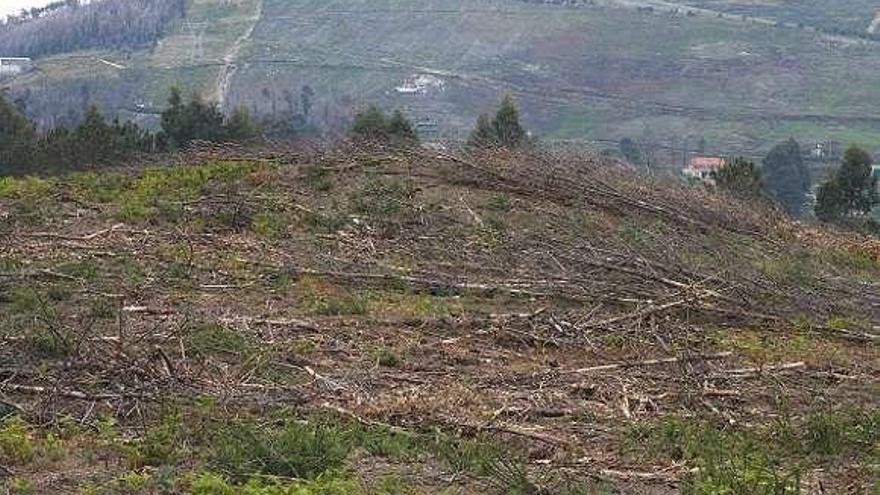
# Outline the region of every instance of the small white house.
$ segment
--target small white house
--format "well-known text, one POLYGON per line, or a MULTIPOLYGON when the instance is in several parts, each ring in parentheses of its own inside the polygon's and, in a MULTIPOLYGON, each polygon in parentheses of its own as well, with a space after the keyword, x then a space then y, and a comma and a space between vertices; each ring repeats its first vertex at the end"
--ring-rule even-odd
POLYGON ((689 179, 706 183, 713 184, 714 180, 712 174, 723 167, 726 163, 725 159, 721 157, 695 156, 689 160, 687 167, 682 170, 682 174, 689 179))
POLYGON ((29 71, 32 66, 32 62, 30 58, 22 57, 0 57, 0 76, 14 76, 29 71))

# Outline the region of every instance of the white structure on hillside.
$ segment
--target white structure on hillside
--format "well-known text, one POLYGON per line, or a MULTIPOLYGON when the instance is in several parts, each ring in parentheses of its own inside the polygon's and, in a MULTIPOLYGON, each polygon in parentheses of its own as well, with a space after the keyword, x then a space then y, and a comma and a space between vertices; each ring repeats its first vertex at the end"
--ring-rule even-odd
POLYGON ((726 161, 723 157, 700 156, 694 156, 690 158, 687 166, 682 171, 683 176, 690 180, 697 182, 702 182, 707 184, 714 185, 714 180, 713 173, 725 166, 726 161))
POLYGON ((416 74, 406 79, 401 85, 396 87, 395 91, 401 94, 422 95, 426 95, 430 92, 442 92, 445 88, 445 82, 440 78, 430 74, 416 74))
POLYGON ((22 57, 0 57, 0 76, 14 76, 29 71, 32 67, 32 62, 30 58, 22 57))

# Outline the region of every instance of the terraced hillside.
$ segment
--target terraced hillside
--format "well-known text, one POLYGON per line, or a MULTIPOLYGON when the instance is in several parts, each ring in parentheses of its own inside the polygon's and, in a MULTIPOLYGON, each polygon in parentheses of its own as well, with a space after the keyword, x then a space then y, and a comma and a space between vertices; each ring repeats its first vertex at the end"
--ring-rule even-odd
POLYGON ((790 493, 870 493, 878 488, 880 368, 880 246, 874 241, 793 223, 770 210, 756 209, 695 189, 635 176, 615 163, 567 155, 448 155, 424 151, 339 149, 304 152, 273 150, 193 153, 166 167, 45 179, 3 179, 0 190, 0 417, 0 480, 13 493, 379 494, 790 493))
POLYGON ((14 90, 31 89, 30 109, 45 117, 95 101, 149 122, 151 112, 161 108, 169 84, 176 82, 224 100, 226 107, 243 103, 263 114, 303 113, 302 90, 311 90, 309 119, 330 128, 343 129, 355 108, 370 102, 407 108, 415 119, 435 121, 446 138, 459 136, 507 90, 520 98, 527 122, 537 133, 549 138, 615 141, 629 135, 657 151, 659 160, 672 162, 683 147, 695 148, 703 137, 711 151, 759 155, 775 141, 794 136, 807 143, 831 139, 880 148, 880 131, 871 103, 878 100, 878 43, 848 34, 857 28, 867 30, 876 13, 869 1, 849 0, 834 2, 832 9, 813 2, 739 4, 733 1, 673 2, 616 0, 569 6, 551 3, 489 0, 417 1, 365 0, 361 1, 193 0, 188 21, 174 28, 155 50, 132 53, 85 53, 41 60, 39 71, 12 83, 14 90))

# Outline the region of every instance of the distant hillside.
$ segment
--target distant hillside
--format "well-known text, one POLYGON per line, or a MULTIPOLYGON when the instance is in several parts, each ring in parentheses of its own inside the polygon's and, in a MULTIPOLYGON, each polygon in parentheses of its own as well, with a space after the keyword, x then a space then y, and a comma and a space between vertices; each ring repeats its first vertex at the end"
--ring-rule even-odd
POLYGON ((17 18, 0 26, 0 54, 11 56, 36 57, 93 48, 116 49, 142 47, 156 41, 163 33, 169 22, 184 18, 186 0, 102 0, 82 5, 77 1, 55 3, 43 10, 38 10, 29 18, 17 18))
POLYGON ((811 2, 747 5, 725 0, 663 1, 607 0, 573 5, 507 0, 410 1, 404 7, 391 0, 334 1, 290 0, 193 0, 185 21, 175 23, 155 47, 131 52, 104 50, 50 57, 40 62, 38 71, 12 82, 13 90, 25 95, 29 110, 45 124, 64 118, 75 119, 87 102, 96 102, 113 111, 149 123, 166 98, 169 84, 180 83, 223 101, 226 108, 243 104, 260 114, 282 116, 303 112, 303 94, 309 93, 309 121, 330 131, 344 129, 356 108, 372 102, 403 108, 417 120, 435 123, 444 138, 461 138, 481 111, 488 109, 502 92, 511 92, 520 100, 527 125, 546 139, 578 140, 612 146, 623 137, 631 137, 655 154, 655 162, 677 164, 686 150, 703 149, 712 153, 760 155, 777 141, 794 136, 806 144, 832 140, 880 149, 880 121, 868 102, 880 101, 880 53, 875 42, 858 33, 869 28, 876 8, 865 0, 844 0, 827 7, 811 2))

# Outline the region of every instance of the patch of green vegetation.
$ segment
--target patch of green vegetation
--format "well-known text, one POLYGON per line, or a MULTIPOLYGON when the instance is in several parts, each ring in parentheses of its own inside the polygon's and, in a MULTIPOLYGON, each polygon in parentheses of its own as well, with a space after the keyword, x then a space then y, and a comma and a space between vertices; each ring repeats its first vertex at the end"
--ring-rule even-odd
POLYGON ((241 494, 252 495, 359 495, 369 493, 364 491, 356 481, 343 476, 329 476, 311 480, 304 480, 286 481, 271 477, 265 478, 252 478, 243 483, 239 484, 230 481, 227 477, 209 472, 198 474, 189 487, 188 493, 195 495, 237 495, 241 494))
POLYGON ((87 487, 84 491, 84 495, 109 495, 138 494, 155 487, 153 478, 148 474, 136 471, 129 471, 116 477, 99 487, 87 487))
POLYGON ((257 234, 268 239, 277 239, 283 236, 286 232, 287 226, 291 223, 290 219, 286 214, 278 212, 271 212, 267 211, 256 214, 253 218, 251 224, 252 230, 257 234))
POLYGON ((8 176, 0 176, 0 199, 31 200, 40 200, 44 198, 51 192, 54 187, 54 183, 47 180, 35 177, 27 177, 19 178, 8 176))
POLYGON ((105 204, 117 201, 122 193, 131 187, 134 178, 131 174, 120 172, 107 171, 102 173, 88 172, 72 173, 67 179, 75 197, 79 200, 86 203, 98 203, 105 204))
POLYGON ((837 330, 849 331, 856 330, 870 330, 871 326, 871 321, 859 319, 854 317, 846 317, 838 316, 830 318, 827 322, 827 326, 832 329, 837 330))
POLYGON ((45 179, 30 177, 18 178, 6 176, 0 176, 0 200, 7 199, 12 200, 11 205, 14 210, 16 219, 20 219, 28 223, 37 223, 46 218, 56 203, 50 200, 55 187, 54 183, 45 179))
POLYGON ((182 415, 176 414, 170 414, 163 417, 161 422, 148 430, 145 435, 132 445, 127 446, 127 457, 129 465, 136 469, 145 466, 159 466, 172 464, 183 458, 187 452, 184 442, 184 432, 182 415))
POLYGON ((437 296, 429 294, 414 293, 407 291, 405 287, 399 287, 404 293, 378 292, 372 294, 368 301, 368 313, 372 315, 382 315, 390 317, 412 318, 416 319, 437 318, 462 314, 464 310, 460 299, 456 298, 437 296))
POLYGON ((376 220, 386 220, 390 217, 395 215, 405 208, 409 208, 412 199, 416 191, 411 184, 395 180, 391 181, 374 179, 370 181, 360 190, 354 193, 350 199, 352 205, 355 212, 368 216, 376 220))
POLYGON ((45 357, 62 357, 70 354, 73 350, 73 337, 69 328, 62 324, 61 318, 53 302, 60 300, 66 293, 51 288, 44 293, 28 287, 19 287, 12 292, 10 300, 10 306, 4 318, 9 330, 24 337, 23 342, 35 355, 45 357))
POLYGON ((819 255, 826 261, 834 266, 839 267, 860 280, 871 281, 880 278, 880 258, 863 251, 857 250, 833 249, 829 250, 821 251, 819 255))
POLYGON ((656 221, 650 224, 646 225, 629 222, 623 222, 619 230, 618 235, 626 242, 638 246, 651 246, 662 241, 673 232, 671 228, 665 223, 661 221, 656 221))
POLYGON ((7 465, 11 465, 24 464, 30 462, 34 457, 36 449, 35 440, 34 436, 30 428, 23 420, 16 416, 3 420, 0 430, 0 464, 7 465))
POLYGON ((851 410, 823 411, 812 414, 807 417, 802 428, 801 440, 803 452, 809 455, 816 455, 824 457, 833 457, 859 455, 872 458, 874 463, 880 459, 880 415, 879 411, 851 410))
POLYGON ((226 473, 234 480, 241 482, 246 481, 255 474, 314 480, 323 475, 342 469, 352 447, 344 441, 346 435, 344 430, 338 425, 287 420, 281 425, 268 428, 247 422, 231 425, 222 429, 212 443, 210 465, 220 472, 226 473))
POLYGON ((100 297, 93 300, 91 305, 90 314, 93 317, 99 319, 106 319, 113 318, 117 313, 117 306, 116 302, 108 298, 100 297))
POLYGON ((196 255, 194 247, 190 243, 180 242, 167 247, 163 249, 163 256, 169 260, 164 265, 164 279, 174 281, 182 285, 189 285, 192 281, 194 273, 196 269, 196 255))
POLYGON ((384 347, 373 350, 372 357, 373 361, 379 366, 391 368, 398 368, 402 366, 405 360, 392 349, 384 347))
POLYGON ((803 253, 784 253, 772 258, 762 260, 758 265, 758 269, 766 276, 777 283, 802 287, 806 287, 815 284, 816 280, 816 272, 811 258, 807 255, 803 253))
POLYGON ((314 277, 304 277, 298 281, 297 286, 301 306, 308 312, 323 316, 343 316, 368 314, 368 298, 359 294, 354 294, 342 288, 326 284, 314 277))
POLYGON ((217 356, 234 354, 237 355, 247 355, 253 352, 253 343, 247 338, 233 329, 227 328, 221 325, 211 324, 196 328, 188 337, 190 349, 201 355, 208 356, 217 356))
MULTIPOLYGON (((420 462, 431 456, 457 472, 464 472, 487 480, 503 489, 503 493, 534 493, 516 487, 531 487, 525 473, 525 465, 519 456, 497 444, 480 437, 465 439, 438 432, 427 434, 416 433, 383 426, 369 426, 333 416, 319 416, 307 418, 284 418, 258 423, 246 420, 219 427, 219 433, 210 437, 208 463, 211 469, 235 483, 246 483, 276 477, 282 479, 295 478, 309 482, 347 479, 346 471, 347 460, 360 451, 401 463, 420 462)), ((375 488, 364 493, 375 493, 375 488)))
POLYGON ((747 493, 757 495, 779 495, 800 493, 801 480, 799 470, 782 467, 764 445, 748 433, 720 430, 700 421, 671 417, 662 420, 655 424, 633 427, 628 436, 630 448, 635 448, 640 455, 679 462, 685 461, 698 471, 685 482, 682 493, 697 495, 705 495, 721 493, 747 493))
POLYGON ((16 477, 9 480, 8 487, 10 495, 34 495, 36 492, 32 482, 26 478, 16 477))
POLYGON ((122 183, 123 190, 109 196, 114 198, 119 207, 118 216, 123 220, 130 221, 164 219, 171 221, 179 220, 183 216, 185 209, 185 203, 198 200, 207 193, 211 184, 233 183, 252 174, 258 175, 270 166, 261 162, 213 162, 197 166, 182 166, 148 169, 136 180, 130 184, 122 183))
POLYGON ((332 172, 328 169, 317 164, 315 164, 306 168, 306 180, 310 187, 317 191, 322 192, 330 191, 333 187, 332 172))
POLYGON ((344 212, 332 211, 328 213, 316 212, 307 212, 304 219, 308 230, 313 233, 334 233, 340 231, 350 222, 350 218, 344 212))
POLYGON ((366 302, 363 298, 353 295, 349 295, 338 298, 331 298, 327 297, 315 299, 309 306, 315 314, 323 316, 338 316, 363 315, 367 313, 367 306, 366 302))
POLYGON ((66 275, 87 281, 93 281, 99 276, 99 267, 95 261, 91 259, 83 259, 81 260, 71 261, 64 263, 57 267, 57 271, 66 275))
POLYGON ((750 429, 719 428, 706 421, 676 417, 668 417, 651 424, 634 426, 627 435, 627 448, 631 455, 644 459, 684 462, 697 470, 686 481, 682 493, 701 495, 724 493, 777 494, 800 493, 802 471, 809 466, 821 466, 845 456, 863 463, 875 463, 880 453, 876 448, 880 435, 880 415, 875 411, 851 410, 817 412, 809 415, 797 426, 786 414, 774 423, 765 427, 750 429))
POLYGON ((508 194, 501 193, 491 195, 486 204, 485 208, 490 211, 499 212, 508 212, 512 210, 513 204, 511 197, 508 194))

